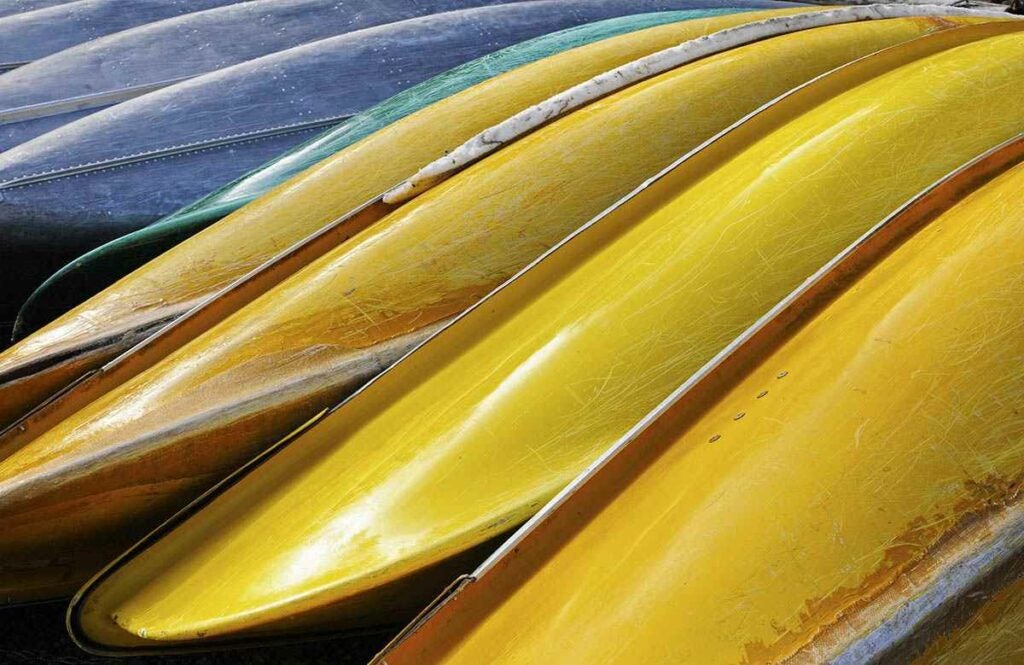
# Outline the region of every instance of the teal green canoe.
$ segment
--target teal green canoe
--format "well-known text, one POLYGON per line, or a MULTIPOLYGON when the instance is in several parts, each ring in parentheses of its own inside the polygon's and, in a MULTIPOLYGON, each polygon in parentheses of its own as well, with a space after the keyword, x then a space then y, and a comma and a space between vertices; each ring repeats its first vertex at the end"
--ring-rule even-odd
POLYGON ((85 254, 56 272, 31 295, 19 313, 15 331, 16 338, 30 333, 170 248, 313 165, 382 128, 427 106, 504 72, 578 46, 654 26, 678 21, 750 10, 749 6, 657 12, 610 19, 567 29, 529 40, 484 56, 410 88, 355 116, 193 203, 142 229, 109 242, 85 254))

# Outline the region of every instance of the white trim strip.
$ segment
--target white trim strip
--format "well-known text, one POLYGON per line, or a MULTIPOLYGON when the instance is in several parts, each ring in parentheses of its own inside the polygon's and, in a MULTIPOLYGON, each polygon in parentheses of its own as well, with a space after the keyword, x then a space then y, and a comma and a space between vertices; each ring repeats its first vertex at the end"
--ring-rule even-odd
POLYGON ((547 123, 589 103, 646 79, 703 58, 764 39, 818 27, 863 21, 896 18, 961 16, 1021 19, 1004 12, 976 10, 936 5, 898 5, 888 4, 846 7, 770 18, 721 30, 657 52, 603 73, 532 106, 481 132, 449 153, 420 169, 417 173, 384 194, 384 203, 397 204, 411 199, 462 169, 547 123))

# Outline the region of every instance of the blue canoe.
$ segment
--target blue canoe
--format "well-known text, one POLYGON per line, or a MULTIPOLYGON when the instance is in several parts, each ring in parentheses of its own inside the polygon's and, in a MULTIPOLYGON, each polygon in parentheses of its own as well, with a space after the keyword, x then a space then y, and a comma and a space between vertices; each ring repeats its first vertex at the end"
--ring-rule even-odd
MULTIPOLYGON (((30 292, 67 261, 100 244, 141 227, 229 181, 330 126, 407 87, 482 54, 539 34, 636 11, 728 6, 719 0, 540 0, 422 17, 316 42, 203 76, 96 113, 0 155, 0 264, 11 266, 0 290, 0 301, 10 308, 1 314, 7 321, 30 292)), ((779 6, 766 1, 759 6, 779 6)))
POLYGON ((41 8, 0 18, 0 71, 6 71, 73 46, 136 26, 197 11, 236 3, 243 0, 130 0, 78 0, 53 6, 41 8))
POLYGON ((32 332, 170 248, 304 170, 408 115, 490 78, 561 51, 629 32, 667 23, 720 14, 747 11, 745 7, 644 13, 612 18, 554 32, 487 54, 411 87, 344 121, 179 210, 139 230, 117 238, 75 259, 49 278, 29 298, 19 311, 14 330, 15 339, 32 332))
POLYGON ((0 4, 0 17, 12 15, 63 4, 67 4, 73 0, 6 0, 0 4))
MULTIPOLYGON (((504 0, 253 0, 196 12, 132 28, 73 47, 0 75, 0 152, 95 111, 192 77, 305 43, 369 27, 455 9, 500 4, 504 0)), ((124 8, 136 0, 114 0, 124 8)))

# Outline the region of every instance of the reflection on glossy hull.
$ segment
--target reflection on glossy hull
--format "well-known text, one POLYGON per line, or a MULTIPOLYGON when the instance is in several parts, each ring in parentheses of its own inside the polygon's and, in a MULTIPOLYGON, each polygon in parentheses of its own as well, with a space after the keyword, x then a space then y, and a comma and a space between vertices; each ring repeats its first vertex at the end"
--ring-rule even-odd
MULTIPOLYGON (((539 37, 479 58, 406 90, 368 110, 342 122, 325 133, 280 156, 200 200, 144 228, 114 240, 78 258, 47 279, 20 310, 15 328, 16 338, 32 332, 170 248, 317 163, 397 121, 476 84, 555 53, 625 33, 704 16, 735 13, 743 10, 731 8, 648 13, 600 21, 539 37)), ((587 78, 587 71, 598 72, 604 59, 595 51, 611 49, 611 45, 602 49, 589 49, 573 58, 583 66, 560 70, 569 80, 561 82, 550 64, 544 85, 549 94, 570 83, 587 78)), ((421 127, 429 116, 446 119, 440 125, 475 125, 478 129, 497 119, 465 102, 454 115, 447 110, 451 105, 441 105, 418 118, 421 127)), ((394 170, 375 169, 381 191, 408 174, 400 169, 406 152, 400 145, 386 154, 394 170)), ((512 110, 528 106, 541 97, 524 97, 506 79, 502 96, 489 96, 492 102, 512 110)), ((657 43, 656 35, 680 35, 682 26, 654 32, 646 39, 634 39, 630 43, 657 43)), ((417 135, 412 141, 419 144, 443 141, 439 128, 431 127, 432 136, 417 135)), ((305 216, 310 216, 308 196, 301 197, 305 216)), ((358 192, 353 192, 350 208, 361 203, 358 192)), ((238 231, 255 234, 251 221, 238 231)), ((289 198, 296 198, 298 187, 289 187, 289 198)), ((362 192, 364 201, 379 192, 362 192)), ((427 152, 431 146, 417 145, 416 150, 427 152)), ((227 263, 226 249, 217 258, 227 263)), ((428 160, 443 153, 438 147, 428 160)), ((461 141, 448 139, 449 146, 461 141)))
POLYGON ((1020 402, 1024 385, 1019 369, 1024 352, 1024 234, 1020 194, 1024 179, 1024 138, 1019 138, 966 167, 864 237, 733 343, 730 348, 645 418, 488 562, 379 659, 385 663, 478 662, 557 662, 569 656, 588 662, 969 662, 971 653, 984 662, 1013 662, 1020 651, 1021 604, 1011 595, 1019 586, 1024 552, 1024 515, 1018 494, 1024 473, 1023 420, 1005 405, 1020 402))
MULTIPOLYGON (((896 46, 812 82, 726 132, 558 246, 551 253, 262 462, 106 572, 81 600, 76 615, 86 639, 109 648, 151 648, 288 631, 291 624, 351 628, 379 622, 383 610, 394 615, 394 588, 522 522, 730 340, 832 256, 921 189, 966 160, 1021 131, 1024 94, 1017 83, 1024 72, 1024 38, 1012 29, 968 26, 896 46), (973 113, 980 99, 991 115, 977 128, 973 113)), ((489 167, 486 160, 417 199, 422 209, 489 167)), ((511 160, 532 144, 526 138, 494 156, 511 160)), ((760 63, 781 40, 769 40, 750 47, 760 63)), ((850 25, 818 32, 835 37, 850 25)), ((701 64, 720 67, 725 57, 701 64)))
MULTIPOLYGON (((763 13, 714 17, 655 28, 586 46, 516 69, 433 105, 366 138, 163 255, 32 336, 0 354, 0 426, 6 426, 61 387, 107 361, 280 252, 381 193, 455 145, 519 109, 542 101, 545 97, 633 59, 723 28, 765 17, 763 13)), ((170 351, 191 339, 190 335, 178 333, 160 343, 170 351)), ((354 224, 341 223, 334 244, 351 235, 354 224)), ((301 266, 317 256, 301 256, 301 266)), ((276 267, 273 272, 278 281, 285 276, 276 267)), ((216 320, 204 315, 206 329, 216 320)))

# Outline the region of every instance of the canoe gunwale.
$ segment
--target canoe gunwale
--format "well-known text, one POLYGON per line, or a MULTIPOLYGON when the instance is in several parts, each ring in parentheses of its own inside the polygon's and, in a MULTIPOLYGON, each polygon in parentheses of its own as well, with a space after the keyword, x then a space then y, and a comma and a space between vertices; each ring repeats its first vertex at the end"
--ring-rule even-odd
POLYGON ((982 17, 1015 19, 1019 17, 1002 12, 938 5, 903 5, 879 4, 853 6, 773 17, 720 30, 644 57, 603 73, 516 114, 498 124, 486 129, 442 157, 421 168, 417 173, 385 193, 385 201, 392 203, 404 202, 413 198, 498 149, 521 138, 572 111, 640 82, 709 56, 770 38, 814 28, 881 19, 923 17, 982 17))
MULTIPOLYGON (((185 312, 139 328, 128 328, 118 332, 118 336, 131 336, 146 335, 145 339, 127 348, 104 365, 89 372, 87 376, 80 377, 29 410, 9 425, 0 429, 0 451, 10 444, 11 439, 23 437, 29 428, 37 429, 41 420, 52 425, 71 413, 75 407, 64 407, 64 400, 76 398, 82 390, 89 389, 103 377, 109 377, 113 369, 129 361, 127 356, 143 349, 152 350, 159 340, 148 339, 153 336, 164 339, 178 329, 176 317, 194 319, 213 308, 219 302, 243 289, 251 292, 253 286, 269 283, 257 280, 268 279, 270 283, 276 285, 344 240, 332 240, 340 230, 343 236, 351 224, 362 223, 369 226, 402 205, 405 201, 388 201, 388 193, 403 186, 400 182, 377 196, 322 227, 212 294, 185 312), (296 261, 298 265, 280 275, 281 266, 296 261)), ((76 173, 71 173, 67 170, 57 173, 31 174, 12 181, 0 181, 0 197, 3 190, 76 174, 79 168, 84 172, 112 167, 120 164, 75 166, 76 173)), ((60 353, 58 363, 81 357, 97 348, 117 342, 112 335, 80 347, 81 352, 76 354, 71 350, 60 353)), ((45 356, 32 365, 44 371, 56 363, 45 356)), ((231 314, 222 312, 221 316, 215 316, 203 330, 208 329, 231 314)), ((129 373, 123 380, 127 380, 152 365, 143 363, 143 367, 129 373)), ((612 78, 620 67, 600 75, 612 78)), ((239 302, 246 304, 259 295, 261 291, 239 302)), ((0 372, 0 387, 10 380, 0 372)), ((717 48, 722 52, 734 47, 724 44, 717 48)), ((21 369, 16 367, 14 379, 20 378, 21 369)), ((130 156, 123 159, 137 161, 146 157, 134 158, 130 156)), ((760 25, 762 20, 741 25, 760 25)), ((642 58, 624 66, 646 60, 642 58)), ((706 39, 701 37, 683 43, 706 39)), ((560 116, 549 118, 548 122, 556 120, 560 116)), ((615 89, 628 87, 632 82, 615 89)), ((660 74, 674 67, 666 67, 660 74)), ((195 320, 195 325, 201 325, 200 320, 195 320)), ((15 334, 19 327, 15 321, 15 334)), ((713 36, 725 31, 716 31, 713 36)), ((472 165, 467 163, 462 168, 472 165)))
MULTIPOLYGON (((263 278, 275 279, 275 275, 281 270, 280 266, 286 263, 298 261, 299 265, 286 274, 277 278, 274 284, 278 283, 334 246, 329 244, 330 239, 339 230, 343 231, 357 219, 365 215, 378 215, 369 221, 370 224, 404 204, 408 199, 389 198, 389 194, 401 190, 404 184, 400 183, 353 210, 337 218, 330 223, 271 258, 222 289, 213 293, 193 308, 180 316, 192 318, 215 306, 219 299, 228 296, 248 286, 248 291, 252 290, 252 286, 257 285, 262 282, 246 285, 248 281, 263 278), (322 251, 317 251, 327 242, 327 247, 322 251), (378 212, 371 212, 379 206, 378 212)), ((503 284, 496 287, 495 291, 502 289, 509 282, 513 281, 523 272, 529 269, 556 248, 599 219, 609 214, 634 196, 691 157, 711 145, 720 137, 726 135, 788 96, 825 77, 842 70, 864 59, 859 58, 832 71, 821 75, 768 102, 737 121, 718 134, 699 145, 694 149, 671 164, 661 172, 653 176, 617 202, 604 211, 600 213, 535 260, 503 284)), ((10 436, 13 429, 17 425, 23 432, 28 423, 28 417, 37 418, 40 410, 44 406, 51 407, 53 400, 48 401, 27 412, 10 426, 0 431, 0 447, 4 442, 6 437, 10 436)), ((912 11, 897 18, 910 18, 918 16, 926 17, 936 15, 941 15, 949 9, 948 7, 934 6, 925 6, 930 10, 942 10, 935 13, 916 13, 912 11)), ((1004 18, 1004 15, 996 12, 981 12, 960 9, 956 14, 966 16, 991 16, 995 18, 1004 18)), ((140 343, 127 349, 112 361, 120 364, 126 356, 141 348, 144 343, 140 343)), ((712 37, 737 28, 728 28, 697 39, 683 42, 684 45, 712 37)), ((827 11, 814 11, 807 14, 796 14, 777 18, 790 18, 794 16, 806 16, 824 14, 834 14, 833 10, 827 11)), ((867 12, 861 11, 850 15, 856 17, 865 16, 874 17, 877 12, 867 12)), ((875 9, 882 6, 871 6, 870 8, 860 7, 851 7, 835 11, 875 9)), ((154 325, 150 329, 156 329, 155 335, 162 335, 170 330, 165 331, 164 327, 154 325)), ((948 29, 942 32, 954 32, 973 26, 966 25, 948 29)), ((723 45, 718 48, 723 52, 735 47, 737 45, 723 45)), ((736 27, 743 27, 749 25, 759 25, 770 19, 740 25, 736 27)), ((754 41, 778 36, 789 33, 784 31, 767 37, 762 37, 754 41)), ((610 76, 622 67, 611 70, 600 76, 610 76)), ((228 314, 224 314, 219 318, 214 319, 212 325, 225 318, 228 314)), ((1000 25, 1015 25, 1012 21, 999 22, 1000 25)), ((472 163, 464 163, 457 170, 469 167, 472 163)), ((845 22, 854 22, 866 20, 860 17, 845 22)), ((0 182, 0 192, 9 185, 0 182)), ((719 51, 711 51, 700 57, 705 57, 719 51)), ((123 331, 123 334, 131 334, 135 329, 123 331)), ((256 297, 256 294, 243 302, 247 303, 256 297)), ((491 147, 496 149, 508 143, 509 142, 491 147)), ((546 122, 554 121, 558 116, 549 118, 546 122)), ((643 61, 647 58, 642 58, 629 64, 643 61)), ((673 68, 669 67, 658 73, 663 73, 673 68)), ((456 171, 451 171, 444 177, 449 177, 456 171)), ((567 92, 548 99, 556 99, 567 92)), ((806 27, 798 27, 795 31, 806 29, 806 27)), ((927 37, 927 35, 917 38, 911 42, 927 37)), ((68 391, 63 391, 63 397, 67 397, 68 391)), ((480 155, 474 162, 487 155, 480 155)), ((426 190, 421 189, 415 193, 419 194, 426 190)), ((677 67, 688 63, 678 63, 677 67)), ((467 313, 474 308, 472 307, 464 313, 467 313)), ((903 10, 909 9, 902 6, 903 10)), ((898 45, 889 48, 897 48, 898 45)))
MULTIPOLYGON (((562 519, 573 510, 573 501, 584 490, 601 491, 594 487, 601 481, 615 485, 607 477, 615 461, 628 454, 643 455, 639 448, 644 434, 691 403, 706 404, 731 386, 746 369, 757 364, 758 359, 778 347, 892 251, 970 193, 1024 161, 1024 131, 958 167, 919 192, 855 240, 790 293, 706 363, 596 459, 532 517, 474 571, 459 578, 371 660, 371 665, 387 665, 387 657, 423 631, 442 612, 457 612, 456 604, 467 587, 483 594, 475 584, 509 565, 515 565, 515 554, 552 529, 551 520, 562 519)), ((903 639, 893 642, 884 641, 884 624, 836 646, 832 657, 853 659, 845 662, 866 662, 864 652, 850 648, 863 641, 862 649, 877 658, 891 657, 904 649, 904 642, 921 636, 890 630, 903 639)), ((1020 500, 997 511, 988 521, 998 521, 1001 515, 1010 526, 988 538, 997 545, 1004 541, 1019 542, 1020 547, 1001 558, 1008 560, 1024 552, 1024 517, 1020 500)), ((969 568, 970 581, 997 575, 1002 559, 994 566, 969 568)), ((923 610, 913 616, 926 625, 933 615, 923 610)), ((954 568, 961 560, 953 560, 947 567, 954 568)), ((948 602, 937 609, 948 611, 948 602)), ((695 406, 698 413, 707 407, 695 406)))
MULTIPOLYGON (((784 123, 790 116, 790 104, 797 104, 823 87, 830 97, 828 85, 847 83, 854 86, 892 69, 886 63, 899 62, 902 52, 925 40, 935 41, 940 52, 948 39, 957 45, 954 35, 979 33, 979 39, 1009 32, 1024 31, 1024 24, 1010 21, 961 26, 926 34, 855 59, 817 76, 768 101, 687 152, 561 240, 474 304, 452 319, 438 331, 412 348, 397 361, 343 400, 323 410, 293 432, 267 448, 165 521, 98 573, 77 592, 68 607, 67 626, 72 639, 85 651, 99 655, 152 655, 194 652, 226 645, 275 643, 276 637, 269 637, 267 642, 253 641, 261 638, 226 638, 204 642, 155 642, 141 646, 108 646, 91 640, 81 625, 78 614, 87 596, 135 555, 195 514, 289 444, 328 416, 361 396, 379 381, 391 381, 395 372, 420 349, 451 334, 452 327, 464 318, 486 312, 493 300, 562 250, 661 181, 683 167, 690 167, 697 158, 719 159, 722 150, 731 155, 730 139, 744 144, 761 133, 763 124, 784 123)), ((455 596, 519 546, 520 534, 534 529, 540 515, 535 515, 473 573, 452 586, 455 596)), ((577 480, 611 459, 607 451, 579 476, 577 480)), ((380 196, 357 210, 366 212, 388 203, 380 196)), ((444 610, 450 598, 439 597, 430 607, 432 614, 444 610)), ((579 486, 574 480, 547 505, 552 506, 568 491, 579 486)), ((401 635, 412 634, 420 624, 414 621, 401 635)), ((378 659, 392 648, 390 644, 374 662, 387 662, 378 659)), ((302 241, 293 246, 294 251, 301 250, 302 241)), ((243 277, 236 285, 240 288, 245 286, 243 277)), ((912 61, 930 54, 915 55, 912 61)), ((663 404, 676 395, 678 390, 665 400, 663 404)), ((724 351, 709 363, 723 357, 724 351)), ((548 514, 547 506, 540 514, 548 514)), ((635 427, 626 436, 634 435, 635 427)))
MULTIPOLYGON (((98 368, 92 370, 73 381, 0 431, 0 454, 8 448, 15 449, 31 440, 35 430, 45 431, 112 388, 102 384, 103 380, 117 380, 119 385, 147 369, 180 346, 177 341, 181 335, 194 337, 209 329, 305 266, 307 252, 320 250, 318 255, 324 253, 361 229, 373 224, 395 209, 377 197, 318 230, 179 314, 171 314, 143 328, 130 328, 83 349, 72 349, 60 358, 60 362, 67 362, 116 343, 126 336, 144 336, 140 340, 98 368), (165 352, 162 342, 168 343, 173 347, 165 352)), ((33 369, 42 372, 56 365, 41 358, 33 369)), ((15 376, 5 380, 15 381, 23 376, 15 376)))

